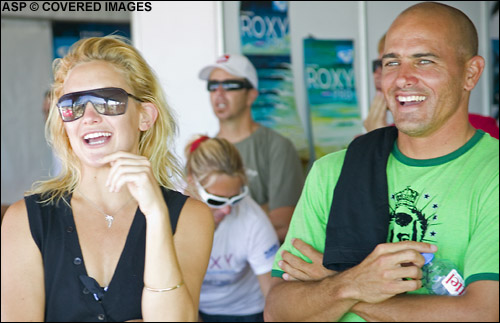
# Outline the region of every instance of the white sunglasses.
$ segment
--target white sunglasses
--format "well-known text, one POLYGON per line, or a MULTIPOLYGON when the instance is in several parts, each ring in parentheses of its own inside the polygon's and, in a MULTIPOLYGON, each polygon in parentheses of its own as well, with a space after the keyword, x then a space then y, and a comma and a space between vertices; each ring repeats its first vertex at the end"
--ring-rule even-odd
POLYGON ((249 190, 247 186, 243 186, 241 193, 235 196, 229 198, 227 197, 223 197, 211 194, 206 191, 197 180, 196 182, 195 180, 198 190, 200 196, 206 204, 212 208, 220 209, 228 205, 234 205, 242 200, 248 194, 249 190))

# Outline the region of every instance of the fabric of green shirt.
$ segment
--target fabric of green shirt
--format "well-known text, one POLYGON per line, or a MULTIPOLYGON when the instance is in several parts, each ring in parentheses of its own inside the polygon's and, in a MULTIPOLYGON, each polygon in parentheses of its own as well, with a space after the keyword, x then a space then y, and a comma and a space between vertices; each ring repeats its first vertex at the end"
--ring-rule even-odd
POLYGON ((260 205, 269 204, 269 210, 273 210, 280 207, 291 206, 295 206, 300 196, 304 182, 304 174, 298 154, 292 142, 288 139, 271 129, 261 125, 251 136, 235 144, 242 157, 249 183, 249 187, 252 198, 260 205))
MULTIPOLYGON (((463 147, 445 156, 426 160, 417 160, 406 157, 399 150, 396 143, 388 161, 387 172, 389 194, 390 218, 387 242, 410 240, 432 243, 439 247, 434 257, 453 261, 465 280, 466 285, 479 280, 499 280, 499 141, 479 130, 463 147)), ((284 273, 277 264, 281 259, 281 251, 286 250, 310 262, 306 257, 298 253, 291 243, 291 238, 298 238, 311 245, 318 251, 323 252, 325 247, 326 228, 335 186, 341 170, 346 151, 344 150, 327 155, 315 162, 306 180, 305 186, 293 216, 286 240, 276 255, 272 273, 273 277, 280 277, 284 273)), ((352 313, 347 313, 340 321, 359 321, 363 319, 352 313)), ((426 288, 421 288, 413 293, 427 294, 426 288)))

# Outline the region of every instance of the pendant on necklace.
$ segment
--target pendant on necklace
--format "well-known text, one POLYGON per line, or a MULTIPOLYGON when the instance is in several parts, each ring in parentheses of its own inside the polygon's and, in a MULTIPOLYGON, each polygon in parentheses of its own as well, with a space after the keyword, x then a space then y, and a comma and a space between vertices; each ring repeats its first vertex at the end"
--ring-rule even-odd
POLYGON ((113 222, 114 218, 113 216, 106 214, 105 215, 105 219, 108 223, 108 228, 110 228, 113 222))

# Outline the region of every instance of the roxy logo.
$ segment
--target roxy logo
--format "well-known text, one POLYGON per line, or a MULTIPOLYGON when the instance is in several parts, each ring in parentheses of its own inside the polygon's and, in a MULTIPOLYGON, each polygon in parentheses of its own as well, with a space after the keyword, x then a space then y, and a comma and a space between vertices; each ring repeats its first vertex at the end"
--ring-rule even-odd
POLYGON ((306 81, 308 88, 321 89, 325 90, 328 89, 337 89, 354 88, 355 82, 354 77, 354 73, 353 69, 337 68, 328 68, 320 67, 314 66, 316 67, 306 67, 306 81))
POLYGON ((247 15, 242 15, 240 19, 241 29, 243 36, 254 37, 260 39, 266 37, 270 39, 277 38, 284 38, 288 32, 289 22, 287 16, 283 19, 279 17, 257 16, 251 17, 247 15))

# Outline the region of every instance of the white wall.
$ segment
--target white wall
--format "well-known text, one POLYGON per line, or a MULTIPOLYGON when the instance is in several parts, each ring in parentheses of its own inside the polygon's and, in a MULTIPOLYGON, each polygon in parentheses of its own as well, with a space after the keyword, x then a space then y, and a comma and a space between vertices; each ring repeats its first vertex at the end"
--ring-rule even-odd
POLYGON ((42 112, 42 106, 45 91, 49 88, 51 77, 52 44, 50 23, 42 20, 2 19, 1 26, 1 126, 1 202, 9 204, 23 198, 23 193, 30 188, 33 182, 47 176, 51 165, 51 152, 45 141, 44 132, 44 116, 42 112))
POLYGON ((176 146, 176 150, 180 158, 184 161, 183 149, 190 137, 198 132, 214 136, 218 129, 218 123, 212 111, 206 86, 206 82, 198 79, 198 72, 206 65, 214 62, 220 51, 220 37, 217 23, 219 6, 215 1, 193 1, 189 2, 175 1, 167 2, 152 2, 153 9, 148 13, 140 13, 132 15, 132 37, 135 45, 143 54, 146 60, 157 73, 167 96, 167 101, 178 115, 179 135, 176 146))

